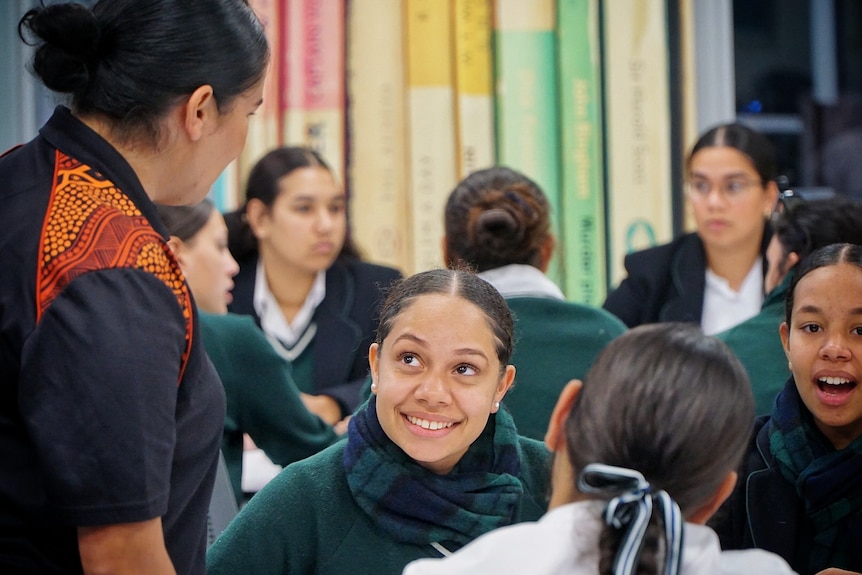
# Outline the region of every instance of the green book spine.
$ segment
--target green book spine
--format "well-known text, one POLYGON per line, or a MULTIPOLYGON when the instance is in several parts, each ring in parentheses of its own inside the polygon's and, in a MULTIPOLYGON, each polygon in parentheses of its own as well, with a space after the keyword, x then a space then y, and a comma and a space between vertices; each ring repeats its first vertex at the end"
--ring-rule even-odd
MULTIPOLYGON (((556 57, 555 0, 496 0, 494 40, 496 84, 496 130, 498 163, 520 171, 538 183, 548 197, 552 207, 553 230, 559 245, 564 242, 561 232, 560 219, 561 209, 559 192, 560 182, 556 57)), ((562 261, 557 257, 552 262, 547 275, 565 291, 562 261)))
POLYGON ((601 83, 600 25, 598 0, 558 0, 557 26, 560 91, 561 187, 561 223, 565 245, 561 247, 567 296, 570 300, 599 307, 605 299, 607 289, 606 234, 605 217, 601 83))

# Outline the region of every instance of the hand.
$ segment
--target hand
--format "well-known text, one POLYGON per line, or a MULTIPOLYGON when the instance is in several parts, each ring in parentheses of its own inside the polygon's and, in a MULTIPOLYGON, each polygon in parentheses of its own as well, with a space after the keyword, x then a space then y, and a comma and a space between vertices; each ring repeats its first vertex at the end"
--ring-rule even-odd
POLYGON ((845 570, 837 568, 828 568, 817 573, 817 575, 862 575, 858 572, 845 570))
POLYGON ((322 419, 330 425, 336 425, 342 418, 340 405, 332 397, 324 395, 313 395, 301 393, 301 398, 307 409, 322 419))
POLYGON ((339 435, 342 435, 347 432, 349 422, 352 416, 348 415, 340 421, 334 425, 335 432, 339 435))

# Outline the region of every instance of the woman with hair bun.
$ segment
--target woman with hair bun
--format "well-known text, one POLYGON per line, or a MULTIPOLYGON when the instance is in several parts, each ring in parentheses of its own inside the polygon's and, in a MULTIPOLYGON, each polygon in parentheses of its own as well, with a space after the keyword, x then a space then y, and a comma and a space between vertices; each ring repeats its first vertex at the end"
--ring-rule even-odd
POLYGON ((91 9, 76 3, 54 3, 29 10, 18 23, 22 40, 35 47, 32 69, 48 88, 67 97, 33 140, 0 156, 0 268, 8 271, 0 274, 0 452, 0 573, 95 573, 204 574, 208 508, 216 472, 225 405, 224 391, 200 341, 196 309, 153 202, 176 205, 199 203, 228 163, 239 155, 245 143, 249 117, 260 106, 269 50, 262 25, 244 0, 99 0, 91 9))
POLYGON ((450 193, 445 209, 444 258, 451 265, 461 263, 476 269, 480 276, 500 290, 515 317, 517 347, 513 362, 518 368, 517 381, 505 402, 517 424, 519 433, 537 439, 544 437, 550 415, 560 391, 571 378, 583 377, 596 356, 606 344, 626 330, 626 326, 606 310, 566 301, 561 291, 545 274, 554 252, 555 242, 551 230, 550 204, 538 185, 526 176, 507 167, 496 166, 471 173, 450 193))
POLYGON ((744 453, 753 422, 753 400, 745 372, 726 345, 693 325, 673 322, 636 327, 606 346, 583 381, 570 381, 558 399, 544 442, 554 453, 549 511, 538 521, 501 528, 480 538, 443 560, 419 560, 407 566, 404 575, 495 573, 634 575, 781 575, 794 573, 780 557, 761 550, 721 552, 717 534, 703 524, 733 490, 737 477, 735 470, 744 453))

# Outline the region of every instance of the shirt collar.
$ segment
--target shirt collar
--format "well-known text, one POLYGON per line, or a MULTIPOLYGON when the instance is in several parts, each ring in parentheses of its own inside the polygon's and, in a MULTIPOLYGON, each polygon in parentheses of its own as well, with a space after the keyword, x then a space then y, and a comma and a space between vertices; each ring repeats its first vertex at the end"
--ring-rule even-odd
POLYGON ((522 297, 534 297, 564 300, 565 298, 561 290, 540 270, 530 265, 516 264, 511 264, 497 268, 480 272, 479 276, 493 285, 505 298, 522 297))

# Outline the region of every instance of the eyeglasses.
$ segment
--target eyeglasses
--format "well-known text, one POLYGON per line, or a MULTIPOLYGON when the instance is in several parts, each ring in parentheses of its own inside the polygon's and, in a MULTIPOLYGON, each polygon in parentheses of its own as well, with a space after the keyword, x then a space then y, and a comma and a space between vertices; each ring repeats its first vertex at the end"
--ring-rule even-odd
POLYGON ((745 179, 732 179, 716 184, 708 180, 698 178, 690 181, 687 185, 689 195, 694 199, 700 200, 704 200, 708 198, 713 189, 717 189, 722 196, 729 200, 734 200, 744 196, 751 187, 761 185, 760 181, 745 179))

